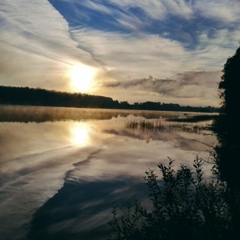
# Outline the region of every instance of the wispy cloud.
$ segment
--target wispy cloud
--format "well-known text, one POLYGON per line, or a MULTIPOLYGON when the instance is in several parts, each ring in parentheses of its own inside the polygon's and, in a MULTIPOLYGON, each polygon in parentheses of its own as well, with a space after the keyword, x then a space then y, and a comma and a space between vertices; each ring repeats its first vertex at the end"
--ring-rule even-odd
POLYGON ((240 11, 240 4, 238 0, 205 0, 199 1, 195 0, 194 2, 194 6, 195 6, 197 11, 199 11, 201 15, 207 18, 209 18, 216 21, 221 21, 222 24, 227 23, 227 24, 232 23, 238 23, 239 25, 240 17, 239 13, 240 11))
POLYGON ((0 84, 11 85, 28 85, 37 87, 62 88, 62 86, 67 87, 67 83, 64 74, 71 64, 82 61, 89 64, 94 64, 90 54, 83 50, 77 48, 77 43, 72 40, 69 33, 68 25, 61 15, 46 1, 11 0, 1 2, 0 11, 0 16, 1 20, 0 25, 1 34, 0 39, 1 63, 0 84))
POLYGON ((79 31, 72 31, 73 36, 76 41, 80 43, 79 48, 87 49, 93 55, 96 60, 100 62, 110 70, 109 72, 114 75, 119 74, 122 76, 122 80, 152 74, 156 76, 160 75, 165 78, 165 77, 173 75, 184 68, 184 64, 186 64, 186 60, 188 53, 178 42, 163 38, 156 35, 142 34, 132 34, 134 35, 127 34, 111 33, 92 30, 83 30, 79 31), (174 61, 172 61, 173 57, 174 61), (174 60, 178 59, 178 61, 174 60))
POLYGON ((240 21, 240 3, 236 0, 190 0, 151 0, 147 1, 113 0, 100 1, 94 0, 70 0, 66 1, 54 0, 45 1, 29 0, 2 0, 0 7, 0 49, 1 53, 0 68, 0 84, 9 85, 27 85, 33 87, 44 87, 65 90, 69 90, 69 79, 65 76, 72 64, 82 63, 98 68, 97 84, 101 87, 98 94, 106 94, 112 97, 132 101, 132 91, 135 91, 136 98, 146 100, 155 100, 160 98, 169 101, 187 102, 192 97, 201 104, 209 103, 216 104, 217 88, 216 84, 219 80, 220 73, 227 58, 233 54, 238 46, 240 21), (150 74, 153 79, 149 79, 150 74))
MULTIPOLYGON (((170 98, 170 97, 181 98, 189 98, 198 97, 200 98, 209 97, 209 95, 213 93, 213 90, 217 88, 217 82, 213 82, 210 80, 215 79, 220 80, 221 72, 186 72, 186 73, 179 75, 177 79, 173 80, 169 79, 154 79, 151 75, 147 78, 137 79, 130 81, 126 82, 122 82, 110 83, 106 84, 106 87, 111 88, 121 88, 135 90, 140 90, 142 91, 147 90, 158 93, 160 95, 170 98)), ((210 98, 215 98, 213 96, 210 98)))
POLYGON ((166 17, 169 13, 172 14, 182 16, 186 18, 187 18, 192 15, 192 10, 188 4, 185 1, 181 0, 167 0, 169 1, 164 0, 140 1, 142 0, 131 1, 127 0, 123 1, 112 0, 108 0, 108 2, 110 2, 114 4, 122 7, 126 9, 127 10, 130 8, 140 8, 150 17, 154 19, 162 19, 166 17))

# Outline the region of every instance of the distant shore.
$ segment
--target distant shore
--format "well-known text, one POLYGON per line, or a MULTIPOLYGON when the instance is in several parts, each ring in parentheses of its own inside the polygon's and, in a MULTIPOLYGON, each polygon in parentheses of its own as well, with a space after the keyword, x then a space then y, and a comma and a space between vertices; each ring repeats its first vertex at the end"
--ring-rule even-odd
POLYGON ((79 93, 72 93, 49 90, 42 89, 38 88, 18 87, 0 86, 0 104, 9 105, 41 106, 64 107, 89 108, 119 109, 134 110, 142 110, 165 111, 195 112, 215 113, 220 112, 220 108, 213 107, 209 106, 204 107, 186 106, 181 106, 175 103, 168 103, 154 102, 146 101, 148 102, 130 104, 126 101, 120 102, 109 97, 92 95, 85 94, 79 93))

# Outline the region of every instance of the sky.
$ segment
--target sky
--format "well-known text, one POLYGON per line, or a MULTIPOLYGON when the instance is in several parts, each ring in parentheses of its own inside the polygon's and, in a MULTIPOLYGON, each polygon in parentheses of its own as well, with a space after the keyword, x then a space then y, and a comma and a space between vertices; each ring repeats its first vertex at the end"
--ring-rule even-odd
POLYGON ((217 88, 222 74, 222 70, 227 58, 233 55, 239 46, 240 36, 240 0, 234 0, 70 0, 0 0, 0 85, 9 86, 27 86, 33 88, 42 88, 60 91, 89 93, 95 95, 109 96, 115 100, 126 101, 130 103, 150 101, 196 106, 219 106, 219 100, 217 88))

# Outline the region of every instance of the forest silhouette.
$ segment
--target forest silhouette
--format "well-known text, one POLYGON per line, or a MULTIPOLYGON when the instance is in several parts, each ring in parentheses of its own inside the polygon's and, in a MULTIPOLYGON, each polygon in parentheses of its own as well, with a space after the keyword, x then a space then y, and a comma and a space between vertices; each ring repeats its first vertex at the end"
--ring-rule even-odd
POLYGON ((62 92, 50 90, 40 89, 36 89, 25 87, 14 87, 0 86, 0 104, 11 105, 20 105, 43 106, 65 107, 88 108, 94 108, 117 109, 154 110, 163 111, 174 111, 197 112, 219 112, 219 108, 209 106, 205 107, 181 106, 179 104, 171 103, 152 102, 148 101, 148 102, 130 104, 126 101, 120 102, 109 97, 101 96, 96 96, 87 94, 62 92))

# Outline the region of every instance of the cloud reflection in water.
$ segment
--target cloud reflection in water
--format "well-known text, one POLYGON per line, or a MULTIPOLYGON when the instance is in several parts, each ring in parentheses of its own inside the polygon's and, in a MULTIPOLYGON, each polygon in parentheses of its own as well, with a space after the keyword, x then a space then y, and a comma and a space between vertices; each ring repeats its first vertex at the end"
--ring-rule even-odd
MULTIPOLYGON (((97 237, 103 223, 110 212, 111 207, 114 203, 128 200, 135 194, 142 196, 144 186, 142 177, 147 168, 156 169, 159 162, 166 162, 168 157, 176 160, 175 164, 190 164, 197 154, 201 157, 207 157, 209 148, 193 140, 197 140, 211 145, 215 140, 214 136, 206 136, 189 133, 161 131, 130 131, 125 128, 125 123, 130 120, 147 119, 157 119, 171 117, 171 113, 128 111, 113 111, 109 110, 21 107, 3 108, 0 112, 1 119, 0 138, 0 183, 2 187, 0 194, 0 222, 4 223, 5 229, 0 235, 6 237, 2 240, 9 239, 14 240, 23 235, 34 211, 36 211, 35 218, 29 235, 46 231, 44 237, 40 239, 61 239, 64 229, 66 239, 74 239, 75 234, 86 234, 90 237, 91 229, 95 229, 97 237), (13 235, 20 229, 25 229, 22 234, 13 235), (13 219, 9 213, 14 214, 13 219), (16 120, 11 122, 11 118, 16 120), (33 111, 36 115, 32 116, 33 111)), ((180 113, 174 113, 175 117, 180 113)))

